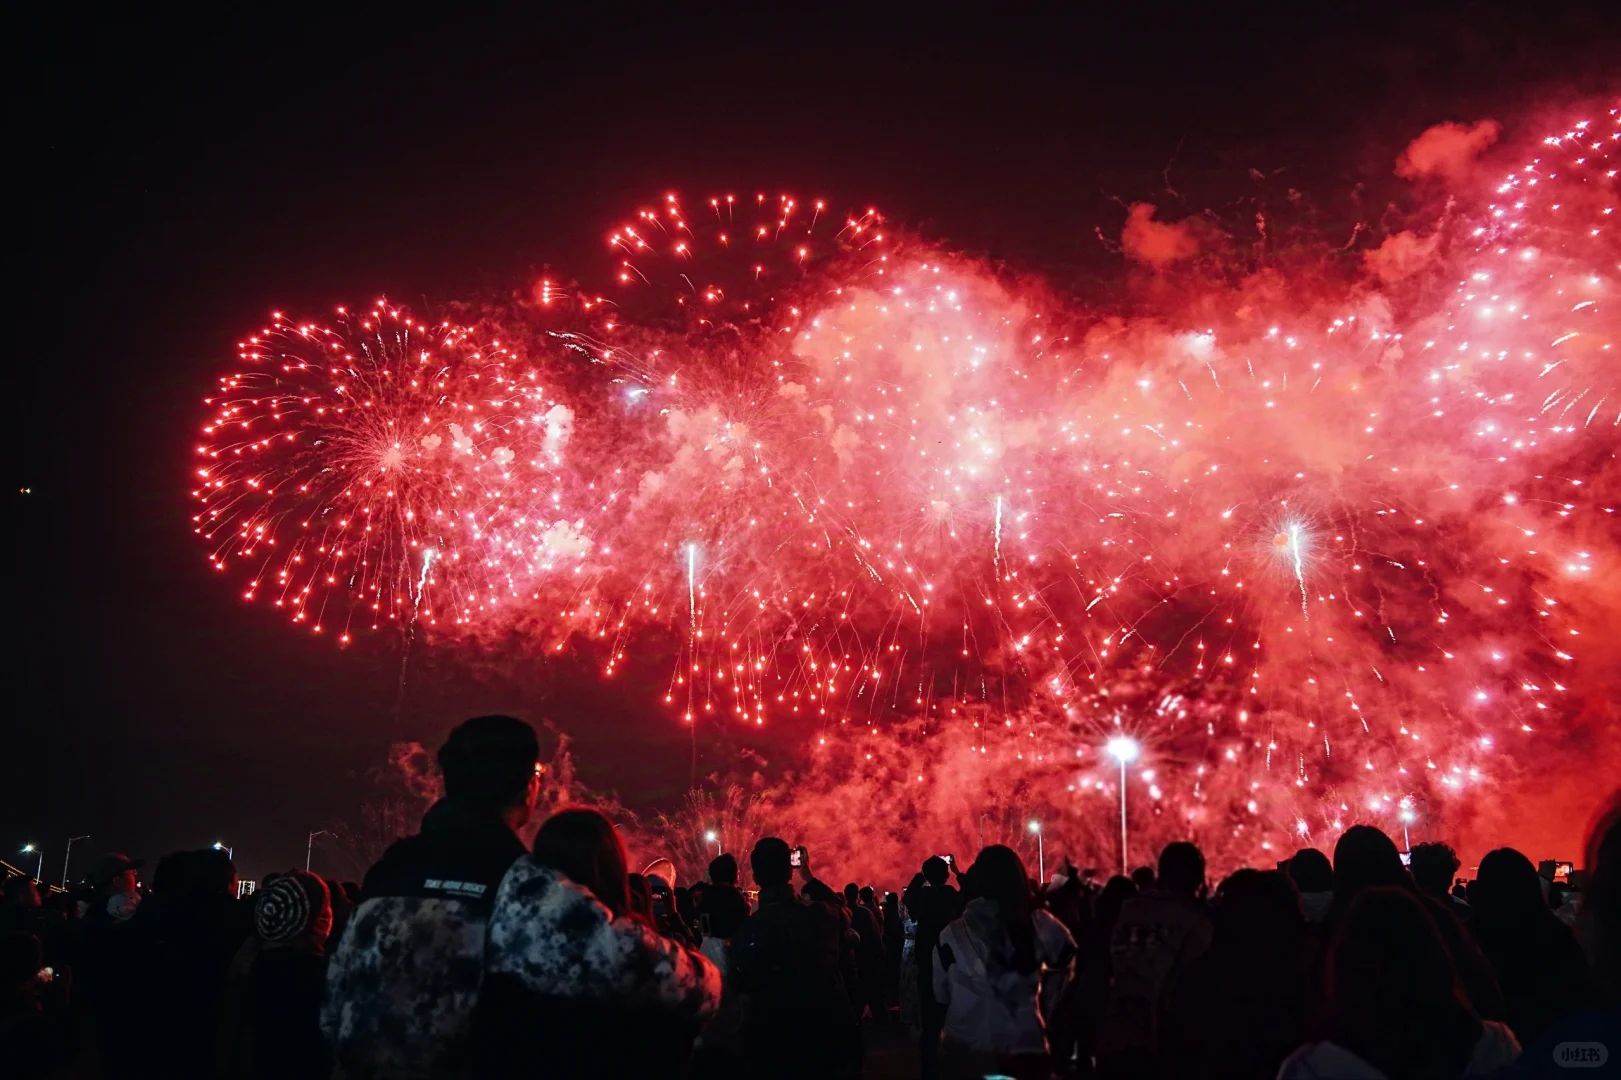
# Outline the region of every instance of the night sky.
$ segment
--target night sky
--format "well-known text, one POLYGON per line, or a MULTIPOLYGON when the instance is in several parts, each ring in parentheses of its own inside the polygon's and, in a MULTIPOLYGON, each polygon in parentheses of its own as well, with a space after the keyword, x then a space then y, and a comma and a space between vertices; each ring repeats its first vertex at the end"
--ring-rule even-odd
MULTIPOLYGON (((0 855, 40 842, 56 878, 66 836, 89 832, 80 871, 100 849, 148 856, 225 839, 248 877, 301 861, 306 833, 352 813, 394 741, 436 742, 458 718, 508 710, 571 733, 583 779, 640 807, 668 806, 686 785, 691 746, 647 699, 512 648, 473 665, 450 653, 413 654, 402 699, 398 644, 365 637, 347 651, 298 631, 215 581, 191 528, 187 475, 208 389, 272 308, 308 316, 386 296, 419 309, 470 296, 510 294, 548 267, 565 277, 605 276, 605 230, 663 192, 789 191, 840 208, 873 205, 961 248, 1045 272, 1070 291, 1117 287, 1122 268, 1093 232, 1118 235, 1125 200, 1154 200, 1173 219, 1230 197, 1251 169, 1283 170, 1349 233, 1359 206, 1375 205, 1399 148, 1430 123, 1511 116, 1531 97, 1615 90, 1621 39, 1615 17, 1561 4, 1561 12, 1382 18, 1363 10, 1325 25, 1220 20, 1172 26, 1169 14, 980 24, 811 16, 780 22, 693 15, 657 25, 532 19, 476 25, 339 16, 148 23, 29 14, 8 33, 9 293, 10 582, 21 601, 0 781, 0 855)), ((700 771, 732 753, 702 742, 700 771)))

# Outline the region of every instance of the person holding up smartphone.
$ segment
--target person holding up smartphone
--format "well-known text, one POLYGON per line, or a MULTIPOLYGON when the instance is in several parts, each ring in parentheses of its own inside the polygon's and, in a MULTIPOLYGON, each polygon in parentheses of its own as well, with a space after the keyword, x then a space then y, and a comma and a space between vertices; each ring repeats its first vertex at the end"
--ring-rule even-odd
POLYGON ((944 857, 935 854, 923 862, 923 883, 908 889, 903 902, 916 921, 914 956, 919 967, 918 984, 922 1025, 920 1044, 923 1077, 927 1080, 939 1074, 938 1058, 940 1041, 945 1019, 945 1007, 936 1000, 933 985, 933 959, 941 932, 961 913, 960 893, 948 883, 952 864, 944 857))
POLYGON ((860 1068, 860 1030, 841 971, 842 923, 825 902, 828 889, 812 875, 805 847, 790 848, 781 838, 767 837, 756 843, 749 860, 759 892, 759 906, 732 939, 731 958, 739 991, 747 998, 747 1020, 742 1042, 748 1075, 816 1078, 849 1075, 860 1068), (803 900, 791 881, 796 869, 803 880, 803 900))

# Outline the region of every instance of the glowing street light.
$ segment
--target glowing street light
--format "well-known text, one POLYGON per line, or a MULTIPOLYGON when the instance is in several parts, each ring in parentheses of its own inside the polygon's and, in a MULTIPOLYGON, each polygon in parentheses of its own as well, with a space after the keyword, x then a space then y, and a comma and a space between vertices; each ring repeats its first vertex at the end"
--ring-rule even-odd
POLYGON ((717 832, 714 830, 708 830, 705 834, 706 843, 713 844, 716 846, 716 852, 717 858, 721 853, 720 845, 717 832))
POLYGON ((1037 836, 1038 844, 1038 879, 1045 888, 1046 879, 1044 869, 1044 847, 1042 829, 1039 821, 1032 819, 1029 823, 1029 829, 1037 836))
POLYGON ((1105 748, 1110 755, 1116 758, 1119 764, 1120 780, 1119 788, 1120 796, 1120 855, 1121 875, 1129 874, 1128 861, 1126 776, 1126 766, 1140 755, 1140 746, 1137 741, 1127 736, 1121 735, 1109 739, 1105 748))
POLYGON ((23 846, 21 850, 22 854, 36 854, 38 857, 38 863, 36 868, 35 881, 42 882, 43 855, 43 850, 30 843, 23 846))
POLYGON ((213 850, 224 851, 230 859, 234 860, 234 848, 216 840, 212 845, 213 850))

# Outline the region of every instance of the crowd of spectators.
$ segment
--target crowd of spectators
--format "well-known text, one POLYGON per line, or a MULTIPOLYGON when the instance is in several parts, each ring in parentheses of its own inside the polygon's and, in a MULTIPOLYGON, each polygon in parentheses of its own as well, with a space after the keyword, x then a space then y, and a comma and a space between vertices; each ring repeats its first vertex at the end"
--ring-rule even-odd
POLYGON ((0 1073, 9 1076, 127 1076, 385 1079, 457 1077, 862 1077, 872 1043, 914 1039, 922 1077, 1422 1078, 1555 1076, 1572 1065, 1614 1070, 1621 1047, 1621 831, 1613 814, 1594 833, 1584 870, 1562 876, 1507 847, 1489 852, 1467 884, 1451 847, 1423 843, 1404 856, 1384 832, 1360 824, 1343 832, 1330 855, 1306 848, 1271 869, 1237 869, 1211 888, 1204 857, 1191 842, 1167 844, 1154 866, 1104 880, 1067 864, 1050 882, 1033 881, 1014 849, 989 845, 965 868, 931 855, 899 893, 851 881, 838 891, 815 876, 810 850, 764 836, 748 852, 749 891, 735 855, 719 854, 700 881, 681 886, 668 861, 634 874, 615 826, 595 809, 569 808, 547 818, 524 844, 541 788, 535 731, 511 717, 479 717, 456 728, 438 754, 445 797, 356 884, 289 869, 240 900, 230 854, 211 849, 164 856, 142 886, 142 861, 108 854, 82 891, 45 894, 25 875, 6 880, 0 915, 0 1073))

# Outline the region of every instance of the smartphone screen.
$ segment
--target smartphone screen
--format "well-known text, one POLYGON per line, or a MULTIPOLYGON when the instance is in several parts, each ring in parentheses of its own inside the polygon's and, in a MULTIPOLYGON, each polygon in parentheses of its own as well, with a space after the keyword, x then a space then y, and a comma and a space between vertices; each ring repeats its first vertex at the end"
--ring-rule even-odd
POLYGON ((790 863, 792 867, 797 868, 802 867, 802 850, 798 845, 791 850, 790 863))

